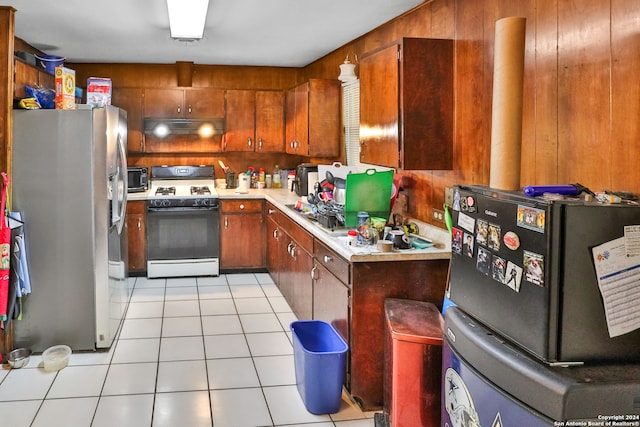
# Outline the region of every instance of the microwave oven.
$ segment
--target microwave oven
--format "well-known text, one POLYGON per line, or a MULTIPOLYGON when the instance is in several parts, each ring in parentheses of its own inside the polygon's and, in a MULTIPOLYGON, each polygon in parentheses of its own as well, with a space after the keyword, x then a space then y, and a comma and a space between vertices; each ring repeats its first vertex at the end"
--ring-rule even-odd
POLYGON ((137 192, 143 192, 149 189, 148 171, 148 167, 128 167, 128 193, 137 192))

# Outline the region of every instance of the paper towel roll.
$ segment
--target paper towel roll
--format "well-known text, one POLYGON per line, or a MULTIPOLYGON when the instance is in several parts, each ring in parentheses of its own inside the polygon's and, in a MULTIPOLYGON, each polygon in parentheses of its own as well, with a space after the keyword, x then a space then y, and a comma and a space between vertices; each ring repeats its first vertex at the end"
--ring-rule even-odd
POLYGON ((505 190, 518 190, 520 185, 522 123, 525 34, 526 19, 522 17, 508 17, 496 21, 495 39, 492 119, 490 177, 490 187, 505 190))

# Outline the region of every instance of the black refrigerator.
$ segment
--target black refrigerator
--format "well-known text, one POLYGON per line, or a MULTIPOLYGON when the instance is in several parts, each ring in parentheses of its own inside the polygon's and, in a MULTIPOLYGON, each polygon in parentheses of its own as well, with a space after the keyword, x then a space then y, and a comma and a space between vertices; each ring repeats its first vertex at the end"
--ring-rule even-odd
POLYGON ((624 301, 637 306, 635 301, 640 293, 640 283, 634 279, 635 271, 623 272, 625 291, 619 291, 610 301, 604 298, 595 265, 594 256, 600 246, 628 238, 629 247, 634 246, 640 223, 640 206, 631 204, 605 204, 578 198, 572 199, 529 197, 520 192, 500 191, 481 186, 456 186, 454 191, 450 285, 450 298, 457 306, 495 332, 506 338, 537 359, 549 365, 563 365, 596 362, 640 362, 640 330, 633 329, 618 335, 609 333, 616 321, 634 322, 635 310, 624 307, 624 301), (622 320, 612 311, 605 313, 605 304, 623 313, 622 320))

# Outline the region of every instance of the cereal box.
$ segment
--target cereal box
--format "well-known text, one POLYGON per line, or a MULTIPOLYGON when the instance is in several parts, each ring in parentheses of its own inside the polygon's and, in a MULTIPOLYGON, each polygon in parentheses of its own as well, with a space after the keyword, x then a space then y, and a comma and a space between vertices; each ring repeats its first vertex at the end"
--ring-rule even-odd
POLYGON ((55 101, 55 109, 75 109, 76 106, 75 101, 75 70, 70 69, 63 66, 59 66, 55 68, 55 89, 56 94, 55 101))
POLYGON ((88 104, 94 107, 104 107, 111 104, 112 83, 110 78, 89 77, 87 80, 87 88, 86 92, 87 98, 87 104, 88 104))

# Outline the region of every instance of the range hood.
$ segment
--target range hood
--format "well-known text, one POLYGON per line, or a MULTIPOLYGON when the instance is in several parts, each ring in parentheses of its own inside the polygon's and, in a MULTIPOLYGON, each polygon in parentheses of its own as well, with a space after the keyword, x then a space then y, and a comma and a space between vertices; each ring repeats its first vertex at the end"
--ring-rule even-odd
POLYGON ((144 118, 144 133, 148 135, 153 135, 157 137, 162 138, 172 135, 198 135, 202 137, 209 137, 215 135, 220 135, 224 133, 225 129, 225 122, 224 118, 203 119, 188 119, 170 118, 166 119, 154 118, 144 118))

